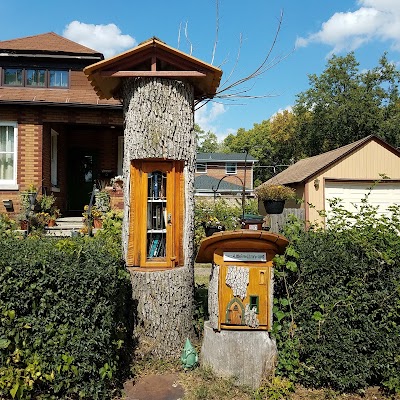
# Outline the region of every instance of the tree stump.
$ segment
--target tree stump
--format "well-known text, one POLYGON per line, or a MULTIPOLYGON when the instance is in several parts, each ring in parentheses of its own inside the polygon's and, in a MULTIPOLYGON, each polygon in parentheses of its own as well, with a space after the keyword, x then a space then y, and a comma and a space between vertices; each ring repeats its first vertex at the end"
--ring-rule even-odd
POLYGON ((123 240, 125 258, 128 250, 130 218, 135 218, 130 212, 130 165, 133 160, 154 159, 185 160, 184 175, 184 185, 185 201, 183 213, 183 246, 184 260, 182 267, 158 271, 148 271, 144 268, 130 268, 134 306, 135 329, 134 334, 139 342, 139 348, 144 347, 155 356, 161 358, 180 355, 187 337, 192 337, 193 331, 194 255, 194 178, 196 155, 196 138, 194 132, 194 120, 193 109, 194 89, 190 83, 170 79, 150 78, 128 78, 123 81, 122 91, 125 119, 124 142, 124 175, 128 184, 124 185, 124 207, 123 240))

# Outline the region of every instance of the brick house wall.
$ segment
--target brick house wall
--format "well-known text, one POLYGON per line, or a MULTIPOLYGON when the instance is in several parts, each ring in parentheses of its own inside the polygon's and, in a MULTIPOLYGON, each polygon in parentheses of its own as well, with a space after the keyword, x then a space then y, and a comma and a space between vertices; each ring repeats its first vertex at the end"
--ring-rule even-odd
MULTIPOLYGON (((226 162, 219 162, 213 161, 207 164, 207 170, 206 174, 209 176, 219 180, 225 176, 227 176, 223 181, 228 182, 238 185, 242 185, 241 181, 237 178, 240 178, 244 183, 245 169, 245 163, 237 163, 237 174, 227 174, 225 168, 226 162)), ((252 168, 252 163, 247 163, 246 168, 246 188, 252 189, 252 175, 253 177, 252 168)), ((205 174, 196 172, 195 177, 200 176, 205 174)))
POLYGON ((0 110, 0 120, 18 122, 17 178, 18 190, 0 190, 0 208, 4 200, 12 200, 15 208, 10 212, 4 208, 1 212, 7 212, 12 218, 16 218, 20 211, 20 193, 33 184, 37 188, 47 188, 47 194, 51 193, 51 130, 54 129, 58 134, 58 190, 53 193, 57 200, 57 204, 63 214, 66 209, 66 205, 68 185, 67 179, 68 173, 68 154, 76 147, 82 147, 97 150, 99 155, 99 169, 117 171, 118 153, 118 136, 123 135, 122 126, 123 120, 122 109, 106 110, 87 109, 75 107, 67 109, 63 107, 3 106, 0 110), (110 129, 111 124, 116 129, 110 129))

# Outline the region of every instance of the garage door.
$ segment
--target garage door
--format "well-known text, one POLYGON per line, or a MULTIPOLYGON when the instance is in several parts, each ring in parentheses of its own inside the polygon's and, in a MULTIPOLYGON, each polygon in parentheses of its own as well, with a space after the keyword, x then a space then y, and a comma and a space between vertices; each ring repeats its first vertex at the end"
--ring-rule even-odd
MULTIPOLYGON (((361 201, 370 190, 373 182, 356 183, 332 182, 327 181, 325 184, 325 209, 329 217, 330 207, 329 200, 336 198, 341 199, 340 203, 344 206, 345 209, 352 212, 356 211, 354 205, 361 206, 361 201)), ((383 214, 389 213, 387 209, 390 205, 396 204, 400 205, 400 183, 380 183, 373 187, 368 198, 368 203, 375 206, 378 206, 378 213, 383 214)))

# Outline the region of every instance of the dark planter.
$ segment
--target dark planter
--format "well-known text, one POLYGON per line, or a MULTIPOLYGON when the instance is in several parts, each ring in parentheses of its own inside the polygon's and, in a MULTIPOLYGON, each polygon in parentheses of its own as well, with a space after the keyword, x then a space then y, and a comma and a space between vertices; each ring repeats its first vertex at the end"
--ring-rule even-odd
POLYGON ((208 237, 215 233, 223 231, 225 231, 225 227, 223 226, 212 226, 208 227, 204 227, 205 231, 206 237, 208 237))
POLYGON ((285 200, 264 200, 264 206, 267 213, 268 214, 281 214, 283 211, 285 203, 285 200))

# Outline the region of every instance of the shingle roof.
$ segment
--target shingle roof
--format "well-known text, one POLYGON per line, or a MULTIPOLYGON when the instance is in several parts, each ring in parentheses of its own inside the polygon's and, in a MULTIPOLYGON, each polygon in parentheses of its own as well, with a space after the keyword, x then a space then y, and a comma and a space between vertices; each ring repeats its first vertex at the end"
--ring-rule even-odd
POLYGON ((26 37, 3 41, 0 41, 0 51, 9 50, 21 51, 25 52, 30 51, 34 52, 65 53, 73 53, 80 54, 95 55, 103 59, 103 55, 97 51, 94 50, 65 38, 53 32, 52 32, 26 37))
POLYGON ((303 159, 292 165, 280 173, 268 180, 266 183, 271 184, 287 184, 304 182, 308 180, 313 176, 360 148, 372 140, 376 141, 393 152, 400 156, 400 152, 385 142, 381 139, 374 135, 371 135, 357 141, 336 149, 316 156, 303 159))
MULTIPOLYGON (((120 101, 112 99, 110 100, 100 100, 83 72, 75 71, 71 72, 71 85, 70 89, 17 87, 5 86, 0 87, 0 103, 20 104, 41 105, 48 104, 104 106, 118 107, 122 107, 120 101)), ((102 54, 58 35, 52 32, 43 34, 5 41, 0 41, 0 53, 4 53, 0 56, 0 63, 3 58, 17 56, 24 54, 26 57, 46 54, 49 58, 53 57, 55 58, 60 55, 64 56, 75 57, 80 59, 88 57, 93 59, 85 62, 93 62, 104 58, 102 54)))
POLYGON ((0 87, 0 104, 9 103, 13 104, 18 103, 29 103, 30 105, 39 104, 43 105, 48 104, 77 105, 89 105, 104 106, 121 107, 121 114, 122 112, 122 106, 120 102, 114 99, 108 100, 100 100, 88 82, 87 88, 83 89, 37 89, 10 87, 0 87))
POLYGON ((243 190, 243 186, 232 183, 225 181, 221 181, 218 179, 206 175, 202 175, 196 177, 194 182, 195 190, 202 191, 212 191, 218 188, 218 192, 227 191, 239 191, 243 190))
MULTIPOLYGON (((221 161, 226 162, 230 161, 233 162, 237 162, 241 161, 244 162, 246 157, 245 153, 197 153, 196 160, 198 162, 199 162, 221 161)), ((254 162, 259 161, 250 155, 247 155, 247 161, 252 162, 254 162)))

